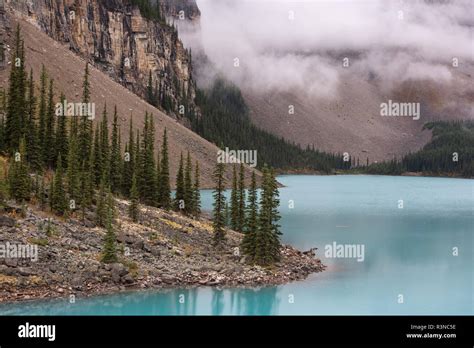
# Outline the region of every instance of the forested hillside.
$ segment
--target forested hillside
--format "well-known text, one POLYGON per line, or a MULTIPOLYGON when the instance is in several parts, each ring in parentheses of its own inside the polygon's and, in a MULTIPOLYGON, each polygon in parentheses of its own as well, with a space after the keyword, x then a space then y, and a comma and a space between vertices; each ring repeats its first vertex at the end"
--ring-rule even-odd
POLYGON ((250 121, 248 108, 238 87, 219 78, 209 90, 197 90, 196 103, 201 109, 202 117, 195 117, 191 114, 190 119, 193 130, 206 139, 221 147, 228 147, 232 149, 245 149, 258 150, 258 165, 260 169, 265 163, 275 168, 282 170, 306 169, 320 171, 328 173, 333 169, 341 169, 346 168, 347 164, 340 155, 326 153, 310 148, 302 149, 298 144, 290 143, 285 140, 258 128, 250 121))
POLYGON ((432 130, 432 140, 420 151, 406 155, 399 161, 395 160, 371 165, 367 168, 367 172, 371 174, 400 174, 404 172, 421 172, 438 175, 456 175, 466 177, 470 177, 474 176, 474 121, 463 121, 443 122, 442 121, 426 123, 423 129, 432 130))

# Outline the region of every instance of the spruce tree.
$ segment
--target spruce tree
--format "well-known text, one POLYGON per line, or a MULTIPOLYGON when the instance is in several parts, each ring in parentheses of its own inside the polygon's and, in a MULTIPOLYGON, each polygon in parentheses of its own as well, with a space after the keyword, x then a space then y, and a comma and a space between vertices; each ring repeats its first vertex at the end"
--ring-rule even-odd
POLYGON ((156 102, 154 93, 153 88, 152 73, 150 69, 149 73, 147 89, 147 102, 152 105, 155 106, 156 106, 156 102))
POLYGON ((51 78, 49 85, 48 102, 46 112, 45 127, 44 140, 43 138, 44 143, 42 143, 42 155, 43 161, 47 167, 52 168, 54 167, 56 159, 55 142, 55 114, 54 91, 54 82, 51 78))
POLYGON ((106 185, 105 172, 102 176, 99 187, 98 198, 97 197, 96 218, 96 224, 99 226, 104 227, 106 226, 107 216, 107 196, 106 185))
POLYGON ((27 118, 26 115, 26 82, 25 61, 24 44, 21 35, 20 27, 18 24, 15 34, 15 40, 10 75, 8 94, 8 101, 6 118, 5 123, 5 132, 7 148, 10 152, 14 151, 19 148, 20 139, 25 135, 27 118))
POLYGON ((230 206, 231 221, 230 222, 231 229, 238 231, 239 225, 239 198, 238 183, 236 167, 234 164, 233 169, 232 186, 230 206))
POLYGON ((138 199, 139 199, 137 184, 136 175, 134 174, 132 178, 132 186, 130 192, 130 202, 129 211, 128 209, 129 216, 132 220, 133 222, 137 222, 139 217, 139 203, 138 199))
POLYGON ((115 208, 114 199, 112 195, 109 190, 106 196, 106 221, 105 219, 106 234, 104 240, 104 245, 103 249, 102 262, 107 263, 113 263, 118 261, 116 243, 116 236, 114 228, 115 212, 115 208))
POLYGON ((269 181, 271 209, 271 228, 272 232, 271 245, 271 254, 275 262, 280 260, 280 250, 281 248, 280 237, 282 233, 280 231, 280 226, 278 223, 281 217, 279 213, 279 206, 280 202, 279 197, 278 182, 277 182, 273 168, 270 168, 269 173, 269 181))
MULTIPOLYGON (((66 168, 68 163, 68 158, 65 154, 68 154, 68 145, 67 122, 67 118, 64 112, 62 116, 61 114, 58 118, 56 133, 56 140, 55 149, 57 153, 56 156, 60 153, 64 154, 63 157, 63 162, 62 164, 63 168, 66 168)), ((65 99, 64 94, 61 94, 61 103, 63 103, 65 99)))
POLYGON ((242 241, 242 247, 243 253, 247 256, 248 260, 252 262, 255 256, 256 252, 255 245, 256 247, 256 238, 258 231, 258 209, 256 177, 255 172, 252 172, 251 183, 249 188, 248 197, 248 204, 246 214, 245 235, 242 241))
POLYGON ((224 172, 225 168, 223 163, 217 163, 213 175, 215 183, 215 187, 213 195, 214 200, 213 207, 213 217, 214 245, 217 245, 224 241, 225 235, 225 210, 226 200, 224 195, 225 185, 224 172))
POLYGON ((186 164, 184 172, 184 192, 183 196, 185 204, 184 210, 186 214, 191 214, 193 211, 193 195, 192 170, 192 166, 191 157, 189 152, 188 150, 187 155, 186 164))
MULTIPOLYGON (((86 115, 81 117, 80 130, 80 135, 78 139, 79 140, 78 144, 81 155, 85 158, 89 158, 92 146, 92 128, 93 128, 91 119, 92 115, 86 115)), ((89 66, 87 62, 86 64, 83 82, 83 91, 82 102, 86 104, 90 102, 90 94, 89 71, 89 66)))
POLYGON ((70 199, 74 200, 77 202, 79 201, 80 191, 81 161, 79 151, 77 137, 76 135, 72 134, 68 148, 67 165, 66 177, 67 185, 67 191, 70 199))
POLYGON ((43 154, 45 150, 44 147, 46 142, 45 139, 46 134, 47 102, 47 86, 48 80, 46 70, 43 64, 40 80, 40 89, 39 110, 39 114, 38 137, 38 142, 40 149, 41 163, 45 166, 44 158, 43 154))
POLYGON ((132 118, 130 118, 129 135, 129 141, 125 149, 125 160, 123 165, 122 186, 122 190, 123 194, 127 197, 129 197, 132 184, 132 178, 134 174, 135 164, 135 147, 134 140, 133 123, 132 118))
POLYGON ((142 188, 143 184, 140 178, 143 176, 143 170, 142 166, 143 160, 142 161, 143 152, 141 146, 141 144, 140 133, 138 129, 136 133, 135 146, 135 157, 134 161, 135 161, 134 173, 136 174, 137 180, 137 188, 139 193, 140 201, 143 197, 142 196, 142 188))
POLYGON ((171 193, 169 177, 169 170, 168 147, 167 132, 166 127, 163 134, 162 152, 161 157, 160 173, 159 180, 159 184, 158 182, 159 188, 158 197, 160 206, 165 209, 169 209, 171 205, 171 193))
POLYGON ((89 65, 87 62, 86 64, 84 76, 83 85, 83 89, 82 102, 85 103, 89 103, 90 99, 90 91, 89 72, 89 65))
POLYGON ((253 261, 261 265, 269 265, 277 262, 280 258, 280 251, 281 245, 279 239, 280 234, 278 222, 279 218, 278 208, 279 204, 277 183, 272 170, 271 171, 266 165, 263 169, 263 176, 262 193, 260 203, 259 226, 257 234, 255 238, 255 253, 253 261))
POLYGON ((156 197, 156 201, 158 208, 160 205, 160 199, 159 194, 160 186, 159 184, 161 168, 160 166, 161 164, 160 157, 160 153, 159 148, 158 146, 157 153, 156 161, 156 165, 155 176, 156 174, 155 183, 156 197))
POLYGON ((100 143, 100 126, 96 126, 95 129, 94 135, 93 154, 93 177, 94 187, 98 187, 99 186, 102 175, 102 170, 103 172, 102 165, 103 167, 102 158, 102 153, 100 143))
POLYGON ((63 177, 63 172, 61 154, 59 154, 58 160, 58 164, 56 169, 54 177, 54 181, 52 195, 52 203, 51 205, 52 209, 56 214, 63 215, 67 212, 68 206, 66 198, 66 194, 64 186, 63 177))
POLYGON ((93 167, 94 169, 93 155, 94 154, 90 153, 89 158, 83 160, 82 169, 80 179, 79 204, 81 208, 82 216, 82 220, 85 221, 86 210, 91 207, 93 199, 94 191, 94 178, 93 167))
POLYGON ((150 118, 146 112, 145 117, 145 125, 143 130, 141 151, 140 154, 140 169, 139 176, 137 176, 140 195, 144 203, 148 205, 155 206, 157 205, 156 178, 156 169, 154 151, 154 124, 152 114, 150 118))
POLYGON ((199 164, 196 160, 195 171, 193 190, 193 203, 192 212, 194 216, 199 217, 201 213, 201 207, 200 186, 200 179, 199 164))
POLYGON ((39 139, 38 126, 36 118, 36 105, 35 86, 33 76, 33 72, 31 68, 30 75, 28 85, 28 98, 27 105, 28 123, 27 130, 28 134, 27 141, 27 157, 30 164, 31 169, 37 172, 41 171, 42 165, 41 160, 39 139))
POLYGON ((26 150, 25 139, 21 138, 19 145, 19 150, 13 154, 12 162, 10 168, 8 178, 10 197, 21 203, 30 199, 31 189, 31 180, 29 174, 29 170, 25 155, 26 150))
POLYGON ((176 179, 176 189, 175 200, 174 209, 177 211, 183 210, 181 209, 186 207, 184 206, 183 208, 183 203, 186 204, 185 199, 185 190, 183 162, 183 156, 181 152, 179 166, 176 179))
POLYGON ((114 112, 113 124, 112 133, 112 139, 110 157, 110 163, 109 167, 110 173, 109 172, 110 180, 110 185, 112 193, 116 194, 120 191, 121 179, 121 169, 120 171, 121 161, 120 149, 119 138, 119 130, 118 121, 117 108, 115 105, 114 112))
POLYGON ((245 184, 244 167, 243 163, 240 163, 239 179, 238 186, 238 197, 239 205, 238 212, 237 227, 237 231, 242 232, 244 231, 245 221, 245 212, 246 208, 245 203, 246 199, 245 194, 245 184))
POLYGON ((107 111, 107 107, 105 103, 104 107, 102 120, 100 128, 100 135, 101 133, 100 142, 100 150, 101 154, 100 156, 101 162, 99 165, 100 177, 102 181, 103 176, 106 179, 105 183, 108 184, 109 182, 109 170, 108 166, 110 162, 109 134, 108 127, 107 111))

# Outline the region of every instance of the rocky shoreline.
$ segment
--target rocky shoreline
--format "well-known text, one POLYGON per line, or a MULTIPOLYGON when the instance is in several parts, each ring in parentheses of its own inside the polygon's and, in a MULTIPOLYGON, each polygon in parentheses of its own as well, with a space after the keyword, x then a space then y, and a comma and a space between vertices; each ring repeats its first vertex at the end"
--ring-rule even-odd
POLYGON ((326 267, 315 256, 314 250, 302 252, 290 246, 283 245, 281 262, 271 267, 249 265, 238 249, 243 234, 228 230, 225 244, 217 250, 212 245, 212 226, 207 218, 192 219, 176 213, 148 207, 142 207, 140 223, 134 223, 125 216, 128 202, 118 200, 119 214, 117 221, 117 236, 120 262, 109 264, 101 263, 100 258, 105 230, 95 226, 93 215, 87 215, 84 221, 78 217, 63 219, 29 206, 22 215, 19 208, 6 208, 0 217, 0 245, 37 246, 37 261, 30 258, 0 258, 0 303, 39 299, 67 297, 84 297, 133 290, 179 288, 210 286, 222 288, 233 287, 258 287, 276 285, 304 279, 310 274, 323 271, 326 267))

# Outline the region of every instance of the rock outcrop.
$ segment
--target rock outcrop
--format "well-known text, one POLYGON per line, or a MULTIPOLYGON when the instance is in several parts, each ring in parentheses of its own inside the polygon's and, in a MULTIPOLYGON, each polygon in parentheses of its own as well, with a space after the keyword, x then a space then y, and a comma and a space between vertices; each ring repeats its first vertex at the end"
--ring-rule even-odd
MULTIPOLYGON (((239 249, 243 234, 227 230, 225 243, 219 248, 212 246, 212 222, 206 218, 192 219, 176 213, 149 207, 142 207, 140 222, 134 223, 125 216, 129 202, 117 200, 119 212, 115 227, 117 238, 118 262, 107 264, 100 261, 105 233, 103 228, 95 227, 93 214, 86 214, 85 224, 80 218, 73 215, 66 219, 56 217, 47 212, 40 211, 36 206, 30 205, 23 214, 10 214, 0 224, 0 246, 5 247, 25 246, 36 248, 36 258, 27 258, 0 256, 0 303, 20 300, 71 296, 87 296, 130 289, 150 289, 204 286, 235 287, 256 287, 281 284, 304 279, 312 273, 324 271, 325 267, 313 252, 301 252, 289 246, 282 246, 280 262, 271 267, 264 267, 248 264, 239 249)), ((6 213, 0 209, 0 214, 6 213)))
POLYGON ((187 112, 198 112, 194 103, 196 85, 192 77, 191 52, 186 49, 179 38, 177 30, 172 21, 197 19, 200 14, 194 0, 183 1, 167 0, 161 3, 161 19, 146 17, 131 0, 105 0, 101 1, 79 0, 52 1, 46 0, 31 1, 26 0, 7 1, 5 5, 14 9, 16 13, 34 24, 40 29, 58 42, 66 44, 71 50, 87 59, 97 67, 104 71, 115 80, 140 96, 146 98, 150 71, 152 79, 152 85, 161 99, 168 98, 170 105, 170 114, 178 115, 178 107, 186 101, 187 112))

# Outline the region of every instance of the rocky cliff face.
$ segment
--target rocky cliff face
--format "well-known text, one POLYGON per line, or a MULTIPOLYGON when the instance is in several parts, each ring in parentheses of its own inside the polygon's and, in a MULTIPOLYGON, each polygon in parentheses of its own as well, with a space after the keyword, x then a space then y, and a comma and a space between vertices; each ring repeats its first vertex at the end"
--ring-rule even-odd
POLYGON ((140 96, 146 98, 150 71, 153 90, 158 105, 166 104, 167 112, 178 115, 179 105, 186 104, 186 112, 194 111, 195 83, 192 76, 191 54, 183 45, 173 24, 166 24, 184 17, 184 21, 198 18, 200 14, 194 0, 181 1, 167 0, 160 2, 162 20, 146 19, 132 0, 66 0, 62 1, 38 0, 6 0, 6 5, 14 9, 18 14, 32 22, 52 38, 68 45, 70 49, 86 58, 96 66, 107 72, 112 78, 140 96))
POLYGON ((170 17, 179 19, 185 17, 183 18, 187 20, 194 21, 198 21, 201 14, 195 0, 165 0, 161 2, 161 6, 162 10, 165 15, 170 17))

